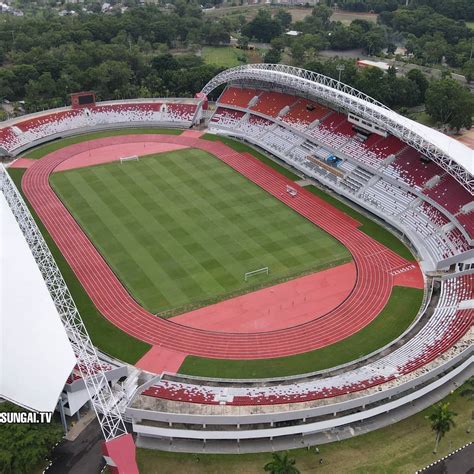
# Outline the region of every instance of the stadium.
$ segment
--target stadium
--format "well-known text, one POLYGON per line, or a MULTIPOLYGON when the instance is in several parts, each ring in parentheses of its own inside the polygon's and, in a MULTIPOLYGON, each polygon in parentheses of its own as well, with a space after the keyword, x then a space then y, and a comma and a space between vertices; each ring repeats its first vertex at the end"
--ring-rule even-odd
POLYGON ((351 437, 398 421, 436 402, 473 374, 474 264, 474 151, 453 138, 407 119, 348 85, 312 72, 284 65, 251 64, 218 73, 194 98, 128 100, 96 103, 93 93, 73 94, 71 106, 5 121, 0 131, 0 152, 9 163, 1 168, 2 210, 9 231, 7 269, 11 268, 3 323, 11 335, 6 348, 22 346, 26 355, 22 360, 5 359, 0 395, 32 410, 58 409, 62 416, 73 416, 90 400, 104 430, 106 460, 114 472, 135 472, 134 447, 197 453, 246 453, 299 448, 351 437), (22 279, 21 264, 39 273, 28 287, 32 302, 8 296, 22 279), (27 388, 35 384, 47 385, 40 397, 27 388), (24 382, 11 381, 17 373, 25 374, 24 382))

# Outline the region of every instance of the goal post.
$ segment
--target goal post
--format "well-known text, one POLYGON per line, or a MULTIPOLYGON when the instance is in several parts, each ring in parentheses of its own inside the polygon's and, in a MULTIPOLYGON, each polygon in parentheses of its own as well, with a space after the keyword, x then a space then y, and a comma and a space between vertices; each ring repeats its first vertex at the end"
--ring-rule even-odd
POLYGON ((247 271, 244 275, 244 281, 247 282, 249 278, 260 274, 264 274, 269 275, 269 267, 262 267, 262 268, 248 272, 247 271))
POLYGON ((124 162, 131 161, 139 161, 139 159, 138 155, 131 155, 133 156, 120 157, 120 163, 123 164, 124 162))
POLYGON ((298 193, 296 189, 293 187, 289 185, 287 185, 286 188, 286 192, 292 196, 292 197, 296 197, 298 193))

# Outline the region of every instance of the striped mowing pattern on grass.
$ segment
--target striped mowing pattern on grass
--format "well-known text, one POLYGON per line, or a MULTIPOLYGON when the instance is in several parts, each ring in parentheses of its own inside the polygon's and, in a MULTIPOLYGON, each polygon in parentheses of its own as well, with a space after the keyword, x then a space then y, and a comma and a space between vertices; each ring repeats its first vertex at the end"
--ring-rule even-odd
POLYGON ((130 292, 145 308, 153 312, 186 309, 210 303, 254 288, 256 281, 245 283, 243 277, 245 272, 266 266, 270 267, 270 275, 259 277, 258 283, 267 285, 285 277, 342 263, 350 259, 349 253, 340 243, 208 153, 193 148, 143 158, 139 162, 115 163, 57 173, 51 179, 53 187, 130 292))

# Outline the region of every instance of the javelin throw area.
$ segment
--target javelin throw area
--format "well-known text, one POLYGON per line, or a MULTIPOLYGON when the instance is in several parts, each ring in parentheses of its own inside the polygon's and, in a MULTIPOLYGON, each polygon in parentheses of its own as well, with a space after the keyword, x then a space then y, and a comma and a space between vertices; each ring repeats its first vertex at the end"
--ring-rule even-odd
POLYGON ((242 359, 273 358, 305 352, 323 347, 346 338, 368 325, 386 305, 394 285, 423 288, 423 278, 417 264, 402 258, 358 229, 359 223, 258 160, 250 154, 237 152, 220 142, 211 142, 186 132, 182 135, 132 135, 104 138, 77 144, 56 151, 29 165, 21 183, 25 194, 88 294, 102 315, 126 333, 153 345, 137 366, 154 372, 175 371, 187 354, 215 358, 242 359), (186 147, 198 148, 212 154, 313 223, 339 240, 352 254, 354 262, 244 295, 165 320, 146 311, 130 295, 49 185, 49 175, 55 171, 111 161, 127 155, 147 155, 186 147), (298 195, 293 197, 286 193, 287 183, 298 190, 298 195))

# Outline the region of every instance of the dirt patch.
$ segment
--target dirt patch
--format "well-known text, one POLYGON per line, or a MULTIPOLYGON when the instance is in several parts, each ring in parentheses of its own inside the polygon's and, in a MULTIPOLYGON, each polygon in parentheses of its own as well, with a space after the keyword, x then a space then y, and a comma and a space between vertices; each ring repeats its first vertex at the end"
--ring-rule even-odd
POLYGON ((467 130, 460 135, 457 139, 469 147, 474 150, 474 129, 470 129, 472 130, 467 130))
POLYGON ((339 11, 335 11, 331 17, 331 21, 340 21, 341 23, 348 24, 357 19, 364 20, 371 22, 376 23, 379 15, 373 13, 353 12, 339 11))

